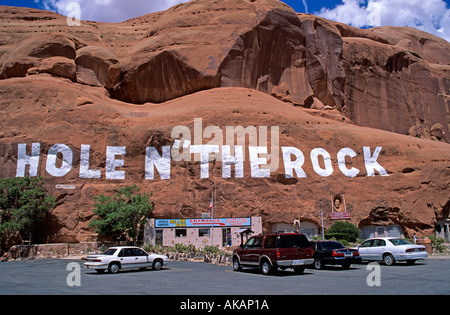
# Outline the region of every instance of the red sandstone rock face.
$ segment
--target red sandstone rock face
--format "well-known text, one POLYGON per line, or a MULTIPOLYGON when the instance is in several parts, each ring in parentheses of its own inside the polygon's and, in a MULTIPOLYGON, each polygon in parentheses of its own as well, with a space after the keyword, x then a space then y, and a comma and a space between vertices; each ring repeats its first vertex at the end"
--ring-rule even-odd
POLYGON ((43 72, 69 78, 80 83, 104 87, 116 99, 137 104, 149 102, 159 103, 198 91, 218 87, 247 87, 267 93, 298 106, 309 108, 317 100, 319 105, 335 107, 356 124, 432 139, 432 129, 438 123, 441 127, 439 140, 449 141, 448 95, 449 89, 449 42, 411 28, 384 27, 364 30, 305 14, 297 14, 284 4, 273 0, 252 2, 231 0, 216 2, 196 0, 172 8, 166 11, 148 15, 117 24, 85 22, 79 27, 68 27, 64 17, 49 12, 6 7, 2 8, 3 25, 6 35, 0 50, 0 78, 19 77, 43 72), (76 65, 75 79, 71 63, 36 70, 47 58, 57 56, 73 59, 76 65), (25 22, 27 26, 27 33, 22 30, 25 22))
POLYGON ((267 230, 275 223, 290 223, 297 217, 320 224, 320 208, 328 214, 331 195, 344 193, 353 222, 362 226, 373 224, 401 224, 406 233, 430 233, 436 220, 449 215, 450 148, 446 141, 450 141, 448 104, 450 59, 448 42, 413 29, 385 27, 363 30, 304 14, 297 14, 279 1, 196 0, 159 12, 116 24, 85 22, 79 27, 68 27, 65 18, 50 12, 0 6, 2 37, 0 52, 0 177, 16 176, 18 144, 41 143, 39 175, 44 177, 48 188, 58 199, 58 207, 53 211, 47 227, 50 241, 85 241, 97 238, 88 227, 94 197, 101 193, 110 193, 119 185, 135 183, 145 191, 154 191, 155 215, 159 217, 198 217, 208 208, 212 186, 217 188, 216 216, 262 216, 267 230), (280 147, 296 147, 305 154, 305 177, 286 178, 280 151, 280 163, 267 178, 252 178, 249 162, 245 161, 243 178, 222 178, 222 162, 210 162, 210 177, 202 180, 199 161, 171 162, 171 180, 145 180, 143 168, 146 146, 154 146, 161 152, 161 147, 174 144, 173 128, 180 125, 189 127, 192 133, 194 118, 203 118, 203 127, 216 126, 224 130, 229 126, 278 126, 280 131, 280 147), (61 178, 49 175, 46 168, 47 151, 56 143, 66 144, 73 152, 72 170, 61 178), (125 180, 105 179, 106 166, 105 151, 107 146, 127 146, 124 161, 125 180), (383 147, 378 160, 390 176, 366 176, 362 147, 383 147), (323 147, 331 156, 333 173, 326 177, 318 175, 311 165, 310 151, 323 147), (81 144, 91 144, 90 167, 101 171, 100 179, 83 179, 79 177, 81 144), (345 177, 337 165, 337 153, 343 148, 352 148, 358 156, 347 160, 347 167, 361 170, 357 177, 345 177), (73 184, 76 189, 56 189, 57 184, 73 184))

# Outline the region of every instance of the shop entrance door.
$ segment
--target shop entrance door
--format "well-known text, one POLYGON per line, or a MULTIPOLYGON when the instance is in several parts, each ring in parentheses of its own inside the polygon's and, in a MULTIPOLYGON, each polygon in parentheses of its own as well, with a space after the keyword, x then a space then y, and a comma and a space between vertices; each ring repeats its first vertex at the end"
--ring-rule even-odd
POLYGON ((163 246, 163 230, 156 230, 155 233, 155 245, 163 246))
POLYGON ((222 231, 222 247, 230 246, 232 245, 231 236, 231 228, 223 228, 222 231))

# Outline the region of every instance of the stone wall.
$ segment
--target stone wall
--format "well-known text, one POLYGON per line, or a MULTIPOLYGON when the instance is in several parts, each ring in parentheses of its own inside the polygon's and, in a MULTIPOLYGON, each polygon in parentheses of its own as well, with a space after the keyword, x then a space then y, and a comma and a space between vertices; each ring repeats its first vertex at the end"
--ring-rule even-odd
MULTIPOLYGON (((84 242, 80 243, 67 243, 47 244, 25 245, 16 245, 10 248, 10 250, 2 255, 0 254, 0 261, 28 259, 43 259, 54 258, 58 259, 68 257, 81 258, 91 254, 95 254, 103 252, 106 248, 114 246, 120 246, 133 245, 128 242, 84 242)), ((168 256, 169 260, 180 261, 188 261, 203 262, 221 265, 232 265, 232 258, 231 254, 226 254, 208 255, 210 254, 200 255, 194 252, 192 253, 167 252, 161 254, 168 256)))
POLYGON ((100 253, 107 248, 112 246, 129 245, 127 242, 83 242, 81 243, 65 243, 47 244, 25 245, 16 245, 10 248, 10 250, 0 257, 1 260, 25 259, 46 258, 60 258, 72 256, 76 256, 100 253))

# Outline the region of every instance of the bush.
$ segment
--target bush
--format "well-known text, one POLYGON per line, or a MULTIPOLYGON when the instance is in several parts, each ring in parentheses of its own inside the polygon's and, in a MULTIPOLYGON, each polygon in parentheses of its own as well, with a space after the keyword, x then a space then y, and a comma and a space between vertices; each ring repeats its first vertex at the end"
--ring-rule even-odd
POLYGON ((329 240, 333 239, 336 240, 345 239, 346 241, 347 237, 347 234, 345 233, 328 233, 325 235, 325 239, 329 240))
POLYGON ((180 253, 186 253, 195 252, 196 250, 195 246, 193 244, 185 245, 181 243, 176 243, 175 246, 175 250, 180 253))
POLYGON ((434 235, 430 235, 429 238, 432 244, 433 249, 437 252, 440 253, 444 253, 445 249, 444 242, 445 244, 445 240, 441 238, 437 237, 434 235))
POLYGON ((210 255, 210 256, 214 255, 223 254, 224 252, 220 250, 218 246, 204 246, 202 249, 202 253, 206 255, 210 255))
POLYGON ((356 242, 360 235, 360 233, 359 229, 355 225, 350 222, 346 221, 337 221, 328 229, 326 234, 325 237, 326 239, 333 238, 341 240, 344 240, 348 242, 356 242))

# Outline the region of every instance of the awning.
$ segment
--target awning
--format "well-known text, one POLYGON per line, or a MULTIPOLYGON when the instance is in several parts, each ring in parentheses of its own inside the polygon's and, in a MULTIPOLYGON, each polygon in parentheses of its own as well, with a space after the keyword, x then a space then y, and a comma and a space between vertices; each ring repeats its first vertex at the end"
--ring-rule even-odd
POLYGON ((255 233, 249 228, 243 228, 238 230, 237 229, 236 233, 242 234, 246 234, 255 233))

